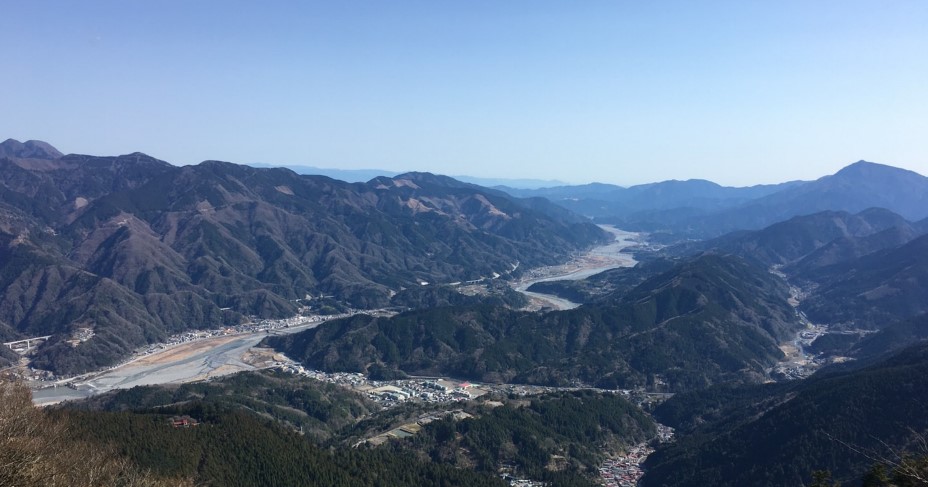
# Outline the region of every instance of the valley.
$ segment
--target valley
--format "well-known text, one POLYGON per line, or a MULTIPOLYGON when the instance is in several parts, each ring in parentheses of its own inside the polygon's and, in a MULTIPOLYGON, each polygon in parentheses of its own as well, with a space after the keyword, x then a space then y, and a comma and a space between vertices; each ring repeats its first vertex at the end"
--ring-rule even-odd
POLYGON ((80 399, 117 389, 126 389, 142 385, 173 384, 206 380, 237 372, 267 368, 266 364, 254 363, 246 358, 255 346, 270 334, 280 334, 295 333, 318 325, 326 321, 322 316, 296 317, 283 320, 266 320, 259 324, 239 326, 237 330, 190 332, 178 336, 164 344, 156 344, 145 348, 124 363, 107 369, 61 380, 31 382, 33 389, 33 401, 38 405, 47 405, 69 400, 80 399))
MULTIPOLYGON (((80 399, 116 389, 127 389, 135 386, 178 383, 205 380, 232 373, 262 368, 244 358, 268 335, 286 335, 318 326, 328 320, 344 318, 360 313, 390 317, 391 312, 383 310, 365 310, 327 317, 317 316, 297 316, 282 320, 267 320, 219 330, 185 332, 170 339, 164 344, 156 344, 145 347, 124 363, 102 370, 63 380, 33 382, 33 398, 36 405, 47 405, 67 400, 80 399)), ((542 267, 526 271, 526 277, 512 283, 513 288, 556 309, 572 309, 580 305, 552 295, 524 291, 534 283, 555 280, 577 280, 613 268, 633 266, 636 262, 627 249, 643 244, 640 234, 626 232, 607 225, 600 225, 602 229, 614 236, 615 241, 591 249, 561 265, 542 267)))
POLYGON ((512 283, 513 288, 532 299, 535 307, 547 307, 560 310, 573 309, 581 305, 567 299, 550 294, 528 291, 529 287, 536 283, 560 280, 580 280, 610 269, 634 266, 637 262, 632 254, 627 251, 632 247, 646 246, 645 235, 641 233, 623 231, 611 225, 598 225, 613 236, 614 241, 590 250, 564 264, 553 266, 545 266, 527 271, 522 277, 512 283))
MULTIPOLYGON (((838 354, 829 354, 821 355, 814 350, 814 345, 816 341, 829 334, 861 338, 874 333, 876 330, 870 330, 845 327, 839 330, 832 330, 830 326, 826 324, 813 323, 804 312, 799 309, 803 300, 810 293, 790 284, 788 302, 795 310, 802 328, 795 333, 795 337, 780 344, 780 348, 784 355, 783 359, 774 367, 770 369, 769 373, 774 380, 794 380, 807 378, 825 365, 842 363, 852 359, 838 354)), ((780 266, 774 266, 770 272, 789 284, 787 275, 780 270, 780 266)))
POLYGON ((5 2, 0 17, 4 102, 0 125, 0 487, 928 487, 928 89, 928 1, 614 2, 225 2, 5 2))
MULTIPOLYGON (((324 447, 346 463, 354 455, 376 455, 389 473, 404 454, 415 457, 417 475, 472 475, 491 485, 665 485, 685 485, 695 444, 729 451, 728 434, 747 424, 763 439, 771 427, 765 418, 786 414, 777 424, 797 424, 789 399, 799 393, 818 408, 842 402, 813 392, 834 377, 866 392, 871 373, 902 377, 922 365, 917 350, 901 370, 885 358, 928 335, 925 329, 928 221, 911 221, 888 209, 813 211, 756 230, 749 227, 708 239, 678 228, 645 228, 603 218, 593 222, 539 197, 520 198, 429 173, 407 173, 351 184, 274 169, 257 169, 213 161, 180 169, 141 154, 113 157, 62 155, 46 150, 45 159, 4 158, 0 215, 0 331, 4 369, 29 382, 32 403, 86 421, 163 422, 162 414, 180 414, 197 424, 245 421, 252 434, 297 435, 288 449, 324 447)), ((881 165, 858 163, 820 181, 724 193, 790 200, 798 213, 809 200, 795 189, 844 188, 879 171, 898 181, 911 176, 881 165)), ((222 464, 223 474, 184 470, 191 478, 228 479, 245 467, 222 464)), ((845 479, 861 474, 861 464, 830 463, 845 479)), ((864 404, 870 416, 888 406, 908 412, 910 402, 864 404)), ((654 190, 635 200, 659 208, 666 192, 654 190)), ((848 416, 845 410, 801 419, 821 423, 848 416)), ((790 472, 791 480, 804 479, 815 465, 799 465, 790 472)), ((902 399, 906 383, 878 384, 902 399)), ((781 453, 786 464, 796 455, 814 456, 799 447, 781 453)), ((202 443, 202 459, 227 452, 202 443)), ((736 471, 751 481, 767 472, 736 471)), ((160 468, 145 456, 135 459, 146 468, 160 468)), ((738 222, 724 218, 710 234, 738 222)), ((155 429, 145 433, 164 442, 166 433, 155 429)), ((127 446, 137 436, 114 433, 127 446)), ((902 432, 886 440, 903 446, 902 432)))

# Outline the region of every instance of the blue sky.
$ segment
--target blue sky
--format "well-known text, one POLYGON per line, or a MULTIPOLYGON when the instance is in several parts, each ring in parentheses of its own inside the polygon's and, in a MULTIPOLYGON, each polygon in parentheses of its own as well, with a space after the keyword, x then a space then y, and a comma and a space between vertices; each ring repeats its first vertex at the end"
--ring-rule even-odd
POLYGON ((707 178, 724 184, 739 185, 817 178, 861 158, 928 173, 928 1, 564 1, 439 1, 223 2, 37 1, 5 3, 0 21, 0 91, 3 95, 0 138, 44 139, 65 152, 110 155, 142 151, 178 165, 210 159, 347 168, 417 170, 487 177, 522 177, 629 184, 669 179, 707 178))

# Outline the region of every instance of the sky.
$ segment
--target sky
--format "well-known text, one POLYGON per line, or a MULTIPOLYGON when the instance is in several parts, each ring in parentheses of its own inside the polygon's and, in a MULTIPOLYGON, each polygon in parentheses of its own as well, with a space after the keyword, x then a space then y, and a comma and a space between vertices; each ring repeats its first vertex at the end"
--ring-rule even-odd
POLYGON ((598 181, 625 185, 671 179, 702 178, 732 186, 818 178, 860 159, 903 167, 928 176, 928 0, 629 1, 355 1, 301 2, 0 0, 0 138, 45 140, 66 153, 116 155, 140 151, 178 165, 214 160, 348 169, 371 168, 499 178, 541 178, 576 183, 598 181))

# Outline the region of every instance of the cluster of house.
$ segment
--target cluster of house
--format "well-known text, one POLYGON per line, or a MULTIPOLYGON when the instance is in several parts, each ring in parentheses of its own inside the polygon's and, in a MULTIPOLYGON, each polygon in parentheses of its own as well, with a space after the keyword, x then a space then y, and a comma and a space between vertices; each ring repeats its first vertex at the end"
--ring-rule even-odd
POLYGON ((391 381, 383 386, 378 383, 372 383, 373 388, 366 390, 369 397, 387 406, 412 399, 416 399, 425 402, 441 403, 467 400, 484 395, 487 391, 466 381, 459 383, 441 379, 428 381, 412 380, 391 381))
POLYGON ((199 424, 197 420, 187 415, 181 416, 175 416, 171 417, 168 421, 169 425, 175 428, 188 428, 197 426, 199 424))
POLYGON ((546 487, 550 484, 543 482, 513 477, 507 474, 504 474, 500 476, 505 480, 509 482, 510 487, 546 487))
MULTIPOLYGON (((607 459, 600 468, 600 480, 605 487, 633 487, 637 485, 644 473, 641 465, 654 450, 648 443, 642 443, 631 448, 623 455, 613 459, 607 459)), ((662 443, 673 440, 673 428, 657 423, 657 440, 662 443)))
POLYGON ((600 477, 606 487, 632 487, 636 486, 639 480, 643 475, 641 464, 653 450, 646 446, 640 445, 630 449, 627 454, 616 459, 607 459, 600 469, 600 477))
POLYGON ((305 368, 301 365, 294 363, 285 363, 278 366, 283 370, 292 373, 306 376, 318 380, 348 387, 366 393, 371 399, 385 407, 391 407, 410 400, 433 403, 445 403, 469 400, 487 393, 488 389, 484 386, 478 386, 466 381, 460 382, 443 379, 377 381, 368 379, 364 374, 339 372, 329 373, 305 368))

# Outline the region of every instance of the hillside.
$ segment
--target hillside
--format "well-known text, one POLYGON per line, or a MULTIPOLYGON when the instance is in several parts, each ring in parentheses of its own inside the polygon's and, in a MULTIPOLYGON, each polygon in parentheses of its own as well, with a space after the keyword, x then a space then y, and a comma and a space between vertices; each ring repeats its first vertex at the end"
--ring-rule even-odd
MULTIPOLYGON (((564 392, 509 397, 500 394, 451 405, 411 401, 393 408, 381 409, 353 390, 282 372, 267 371, 236 374, 206 383, 137 387, 53 407, 54 415, 89 423, 73 429, 84 441, 106 440, 127 450, 140 441, 149 441, 146 447, 126 454, 138 464, 164 475, 180 475, 203 482, 233 479, 234 474, 253 481, 275 464, 288 469, 258 481, 260 485, 306 476, 311 463, 328 457, 335 464, 326 467, 326 475, 346 480, 398 475, 398 467, 408 463, 409 474, 423 485, 434 485, 421 475, 429 471, 454 478, 449 472, 459 471, 457 479, 489 482, 502 467, 522 478, 542 479, 563 486, 589 485, 607 451, 615 452, 655 437, 654 421, 621 395, 588 391, 564 392), (210 438, 232 424, 245 429, 244 438, 277 432, 281 437, 267 445, 255 444, 255 461, 238 464, 219 457, 223 449, 210 438), (429 413, 442 417, 423 424, 417 435, 375 447, 350 448, 361 440, 421 417, 429 413), (172 433, 166 418, 185 414, 202 423, 194 429, 210 428, 210 433, 172 433), (374 462, 368 471, 357 473, 343 460, 352 457, 374 462), (173 441, 183 441, 193 449, 189 458, 172 449, 180 444, 173 441), (305 434, 301 441, 293 441, 297 430, 305 434), (559 472, 548 471, 551 463, 559 464, 559 472), (448 415, 449 408, 467 414, 448 415)), ((310 474, 311 486, 324 480, 310 474)), ((232 480, 239 485, 247 480, 232 480)))
POLYGON ((41 160, 51 160, 59 158, 63 156, 63 154, 46 142, 35 140, 29 140, 25 142, 21 142, 14 139, 8 139, 0 144, 0 158, 28 159, 41 160))
POLYGON ((896 351, 928 339, 928 312, 912 318, 893 323, 883 328, 878 332, 867 336, 853 343, 845 354, 864 360, 877 358, 888 353, 896 351))
POLYGON ((679 428, 677 442, 660 448, 648 460, 643 486, 696 486, 707 485, 730 486, 793 486, 808 483, 814 470, 830 470, 839 481, 856 481, 875 464, 878 457, 894 457, 888 448, 903 451, 916 446, 913 442, 928 431, 928 421, 923 411, 928 392, 928 345, 918 345, 875 365, 851 372, 820 373, 807 380, 762 387, 711 389, 701 392, 676 396, 654 411, 658 420, 679 428))
POLYGON ((840 237, 808 254, 800 260, 785 268, 784 272, 796 276, 811 275, 817 269, 843 262, 848 262, 878 251, 899 247, 915 239, 928 231, 923 224, 904 224, 891 227, 873 234, 855 237, 840 237))
POLYGON ((423 282, 442 283, 475 279, 562 261, 570 253, 607 240, 608 234, 581 218, 544 200, 519 200, 495 191, 430 174, 412 173, 353 185, 323 177, 301 176, 284 169, 260 169, 213 161, 180 168, 139 153, 116 157, 70 155, 41 160, 0 158, 0 336, 55 335, 36 362, 60 373, 72 373, 110 364, 131 349, 187 328, 215 327, 238 322, 245 316, 278 317, 294 314, 302 299, 325 294, 356 308, 386 306, 394 293, 423 282), (95 337, 74 347, 64 342, 79 328, 92 328, 95 337))
MULTIPOLYGON (((835 329, 815 340, 806 351, 826 357, 832 356, 861 355, 857 345, 865 336, 854 331, 879 329, 928 311, 924 304, 928 290, 924 264, 926 221, 911 222, 885 209, 871 208, 856 214, 828 211, 795 217, 760 230, 735 232, 710 240, 676 245, 667 250, 669 255, 685 256, 709 250, 732 253, 763 266, 776 266, 789 279, 790 283, 802 289, 800 309, 815 323, 829 325, 835 329)), ((921 337, 920 330, 901 325, 894 327, 893 338, 886 337, 884 342, 897 344, 921 337)), ((869 339, 872 350, 864 355, 872 356, 881 342, 869 339)), ((583 288, 577 283, 567 289, 583 288)))
POLYGON ((714 249, 735 254, 767 266, 784 264, 789 270, 802 259, 808 259, 800 265, 806 267, 819 266, 857 257, 868 251, 880 250, 879 244, 893 246, 905 243, 904 236, 917 234, 921 231, 920 227, 885 209, 871 208, 855 214, 841 211, 825 211, 794 217, 759 230, 734 232, 710 240, 678 245, 671 249, 673 253, 683 255, 714 249), (871 238, 869 246, 861 237, 869 237, 895 228, 899 235, 899 240, 871 238))
POLYGON ((69 427, 69 435, 91 448, 98 445, 108 445, 128 460, 133 467, 159 477, 192 479, 193 485, 260 486, 296 485, 325 487, 392 486, 505 486, 498 478, 416 459, 412 456, 379 450, 340 448, 330 450, 317 446, 295 432, 269 419, 263 419, 245 411, 194 403, 185 413, 198 422, 197 427, 173 428, 169 422, 173 415, 154 412, 110 412, 65 410, 55 411, 52 416, 69 427))
POLYGON ((584 391, 564 393, 553 393, 516 399, 497 405, 478 405, 467 410, 476 417, 462 420, 448 418, 428 424, 416 436, 397 443, 396 449, 415 451, 434 462, 493 474, 505 468, 521 478, 555 481, 555 485, 594 485, 589 479, 596 477, 607 452, 623 451, 631 446, 648 441, 657 435, 653 420, 621 396, 584 391), (559 471, 552 472, 551 465, 557 463, 559 471))
POLYGON ((885 209, 871 208, 856 214, 828 211, 792 218, 760 230, 735 232, 710 240, 673 246, 668 252, 673 255, 685 255, 712 250, 735 254, 764 266, 777 266, 792 284, 802 288, 801 308, 814 323, 830 325, 837 328, 814 341, 809 352, 826 355, 849 355, 863 336, 855 333, 844 333, 848 329, 878 329, 928 311, 923 304, 928 295, 924 258, 927 227, 924 222, 910 222, 885 209))
POLYGON ((901 246, 872 253, 851 261, 839 263, 812 270, 801 276, 819 285, 810 298, 803 302, 801 307, 812 320, 823 323, 842 324, 852 327, 880 328, 898 320, 928 312, 928 234, 915 239, 901 246))
POLYGON ((30 391, 24 385, 9 381, 4 376, 0 381, 0 485, 23 487, 62 487, 104 485, 115 485, 127 487, 171 487, 193 486, 194 482, 188 477, 181 475, 158 475, 136 465, 127 457, 105 442, 85 441, 72 434, 73 423, 64 421, 32 405, 30 391))
POLYGON ((113 412, 152 412, 160 414, 188 414, 192 409, 217 408, 233 411, 244 411, 262 418, 272 419, 293 430, 300 430, 311 440, 320 443, 333 437, 343 428, 350 426, 363 417, 379 411, 380 407, 362 395, 338 386, 303 377, 276 371, 241 372, 208 382, 135 387, 127 390, 118 390, 64 405, 62 409, 73 410, 113 412))
POLYGON ((415 375, 440 374, 489 382, 513 382, 564 385, 578 381, 603 387, 691 389, 724 380, 757 380, 782 356, 776 342, 797 326, 794 311, 786 304, 787 292, 784 285, 764 269, 753 267, 738 258, 709 254, 687 261, 642 283, 620 299, 588 305, 569 311, 536 314, 489 306, 449 307, 404 313, 389 319, 361 316, 329 322, 296 335, 268 338, 267 343, 310 367, 330 371, 369 371, 371 367, 392 369, 415 375))

